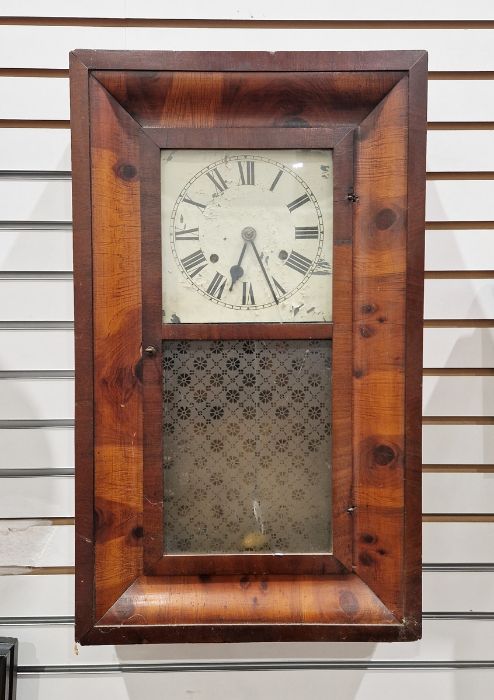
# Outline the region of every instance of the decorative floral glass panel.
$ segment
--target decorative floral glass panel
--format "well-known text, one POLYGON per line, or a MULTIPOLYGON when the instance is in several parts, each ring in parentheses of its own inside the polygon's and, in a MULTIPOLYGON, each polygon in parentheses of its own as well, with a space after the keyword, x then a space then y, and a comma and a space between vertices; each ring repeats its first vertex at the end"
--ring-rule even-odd
POLYGON ((165 551, 169 553, 206 553, 273 552, 294 553, 331 552, 331 340, 265 341, 180 341, 163 343, 164 384, 164 427, 165 551))

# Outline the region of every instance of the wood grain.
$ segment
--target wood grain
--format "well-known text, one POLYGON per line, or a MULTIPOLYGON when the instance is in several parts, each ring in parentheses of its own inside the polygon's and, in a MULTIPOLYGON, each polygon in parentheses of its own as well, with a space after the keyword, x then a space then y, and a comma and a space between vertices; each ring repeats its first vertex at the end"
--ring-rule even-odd
POLYGON ((405 401, 404 370, 405 356, 406 214, 407 198, 407 113, 408 81, 405 77, 393 90, 384 102, 360 124, 357 135, 355 188, 360 198, 355 212, 354 283, 353 382, 355 486, 356 498, 355 571, 399 618, 403 616, 404 454, 404 423, 405 401))
POLYGON ((359 624, 373 625, 373 629, 367 628, 371 638, 397 638, 400 626, 376 595, 355 575, 326 577, 260 576, 226 577, 140 577, 100 621, 92 636, 95 640, 107 633, 116 634, 119 641, 137 641, 145 630, 148 641, 156 641, 156 625, 161 626, 159 639, 169 642, 206 641, 220 642, 231 641, 252 641, 323 640, 341 638, 355 639, 359 624))
POLYGON ((382 99, 404 74, 398 72, 368 73, 324 72, 284 73, 210 72, 189 72, 184 69, 179 72, 165 72, 155 73, 135 71, 129 72, 95 71, 95 76, 129 113, 144 127, 207 129, 211 128, 294 127, 324 127, 331 123, 334 128, 358 123, 369 113, 370 109, 382 99), (366 90, 361 90, 362 80, 366 82, 366 90))
POLYGON ((268 340, 289 339, 293 340, 328 339, 333 335, 333 323, 287 323, 283 324, 261 323, 226 323, 222 324, 210 323, 206 324, 162 324, 162 340, 268 340))
POLYGON ((142 331, 141 312, 141 279, 140 270, 141 248, 139 164, 139 142, 140 128, 96 80, 90 78, 93 263, 94 350, 94 434, 95 466, 94 482, 96 543, 95 556, 95 610, 97 619, 106 611, 141 572, 142 500, 142 400, 140 375, 142 331))

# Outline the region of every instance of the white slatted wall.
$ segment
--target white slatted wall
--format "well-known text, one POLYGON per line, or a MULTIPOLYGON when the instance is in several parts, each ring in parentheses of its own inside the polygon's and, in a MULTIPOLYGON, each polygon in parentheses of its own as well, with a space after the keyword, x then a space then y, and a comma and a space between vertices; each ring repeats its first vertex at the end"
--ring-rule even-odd
POLYGON ((389 1, 342 3, 250 0, 172 3, 155 0, 89 0, 69 3, 62 0, 3 0, 0 8, 0 575, 0 634, 20 638, 19 700, 81 700, 89 695, 122 700, 160 697, 209 700, 336 697, 340 700, 373 700, 384 693, 404 699, 477 700, 492 697, 494 684, 494 250, 494 5, 491 0, 417 2, 404 5, 389 1), (158 645, 75 649, 73 641, 73 370, 70 149, 67 54, 73 48, 211 50, 323 50, 428 49, 430 60, 424 363, 424 638, 413 644, 158 645), (252 670, 247 661, 274 661, 278 670, 252 670))

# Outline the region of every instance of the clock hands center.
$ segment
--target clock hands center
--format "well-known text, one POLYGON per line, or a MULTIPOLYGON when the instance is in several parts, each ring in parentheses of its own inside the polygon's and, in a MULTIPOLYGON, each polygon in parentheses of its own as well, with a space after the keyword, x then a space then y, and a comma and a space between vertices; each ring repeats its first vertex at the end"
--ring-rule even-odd
POLYGON ((241 234, 244 241, 245 241, 237 264, 230 268, 231 282, 229 290, 231 292, 236 281, 242 277, 244 273, 244 271, 241 265, 247 247, 247 243, 255 238, 257 231, 252 227, 248 226, 243 228, 241 234))
POLYGON ((247 242, 251 244, 259 265, 276 304, 280 303, 279 302, 272 285, 260 255, 254 241, 257 234, 256 230, 250 226, 242 228, 241 237, 245 240, 237 265, 230 267, 231 283, 229 291, 232 291, 235 282, 243 276, 244 271, 241 265, 246 250, 247 242))

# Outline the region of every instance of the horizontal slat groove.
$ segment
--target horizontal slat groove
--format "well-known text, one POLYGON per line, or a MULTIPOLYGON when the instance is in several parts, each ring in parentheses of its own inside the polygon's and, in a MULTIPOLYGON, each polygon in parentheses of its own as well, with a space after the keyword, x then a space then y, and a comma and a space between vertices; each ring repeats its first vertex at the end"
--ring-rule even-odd
MULTIPOLYGON (((494 513, 424 513, 422 516, 422 523, 441 522, 494 522, 494 513)), ((54 517, 48 518, 44 517, 36 518, 0 518, 0 524, 7 522, 29 523, 35 521, 36 525, 55 526, 73 526, 75 523, 75 517, 54 517)), ((38 472, 43 470, 32 470, 33 473, 25 476, 36 477, 41 476, 38 472)), ((73 476, 75 470, 70 470, 73 474, 51 474, 50 477, 55 476, 73 476)), ((0 484, 2 478, 7 477, 6 470, 0 471, 0 484)), ((16 476, 24 476, 24 474, 16 474, 16 476)), ((22 470, 11 470, 20 472, 22 470)))
POLYGON ((468 121, 464 122, 456 121, 447 122, 437 121, 435 122, 428 122, 427 126, 428 130, 441 131, 443 130, 450 131, 479 130, 494 130, 494 122, 490 121, 468 121))
POLYGON ((25 419, 19 420, 13 419, 11 420, 0 420, 0 429, 7 429, 46 428, 44 427, 55 428, 59 427, 61 428, 74 427, 74 420, 70 419, 46 419, 48 420, 40 419, 25 419))
MULTIPOLYGON (((0 221, 0 230, 25 229, 38 229, 42 230, 55 229, 72 231, 72 221, 27 221, 0 221)), ((460 221, 425 221, 425 228, 428 230, 452 230, 463 229, 467 230, 476 229, 494 229, 494 221, 476 221, 462 220, 460 221)))
MULTIPOLYGON (((494 417, 488 416, 428 416, 423 418, 422 423, 424 425, 440 424, 445 425, 490 425, 494 424, 494 417)), ((16 419, 10 420, 0 420, 0 429, 6 428, 11 429, 21 428, 66 427, 73 427, 75 422, 71 419, 50 419, 44 420, 40 419, 36 420, 24 419, 20 420, 16 419)))
POLYGON ((53 330, 73 330, 75 324, 71 321, 0 321, 0 330, 38 330, 42 331, 53 330))
POLYGON ((0 170, 0 180, 10 179, 11 180, 21 180, 25 179, 34 180, 71 180, 71 171, 55 170, 56 171, 42 170, 0 170))
MULTIPOLYGON (((75 377, 75 370, 40 370, 34 369, 32 370, 0 370, 0 379, 70 379, 75 377)), ((423 376, 494 376, 494 368, 423 368, 423 376)))
POLYGON ((68 235, 72 233, 72 221, 0 221, 0 231, 5 230, 52 230, 67 231, 68 235))
MULTIPOLYGON (((0 170, 0 180, 71 180, 71 171, 65 170, 0 170)), ((481 170, 479 171, 427 171, 426 175, 426 179, 430 181, 457 180, 494 180, 494 172, 490 171, 481 170)))
POLYGON ((323 660, 299 660, 295 661, 239 661, 218 662, 214 661, 202 662, 176 662, 158 663, 82 665, 18 666, 18 675, 23 676, 48 674, 53 675, 70 675, 128 673, 204 672, 249 671, 344 670, 402 670, 411 669, 415 670, 478 669, 494 669, 494 661, 485 660, 459 661, 401 661, 393 660, 385 661, 323 660))
POLYGON ((422 473, 494 473, 494 464, 422 464, 422 473))
MULTIPOLYGON (((45 68, 0 68, 0 77, 34 77, 65 78, 69 77, 69 69, 45 68)), ((2 24, 0 20, 0 25, 2 24)))
POLYGON ((0 280, 31 280, 35 279, 44 280, 69 280, 73 278, 73 272, 49 271, 0 271, 0 280))
POLYGON ((428 71, 428 80, 490 80, 494 79, 494 71, 463 71, 455 70, 449 71, 444 70, 440 71, 428 71))
POLYGON ((494 573, 494 563, 424 563, 422 566, 422 572, 440 572, 444 573, 448 572, 477 573, 494 573))
POLYGON ((440 171, 442 172, 434 171, 427 171, 426 175, 426 179, 430 181, 457 180, 494 180, 494 172, 490 171, 440 171))
MULTIPOLYGON (((0 128, 39 128, 70 129, 70 120, 42 119, 0 119, 0 128)), ((490 121, 478 121, 456 122, 452 121, 450 122, 428 122, 427 127, 429 130, 440 131, 444 130, 448 131, 477 130, 494 130, 494 122, 490 121)))
POLYGON ((33 575, 37 576, 42 575, 46 575, 50 576, 57 575, 74 575, 75 571, 75 567, 71 566, 50 566, 46 567, 0 566, 0 576, 6 576, 33 575))
POLYGON ((494 319, 426 319, 424 322, 424 328, 487 328, 494 327, 494 319))
POLYGON ((422 419, 422 425, 429 425, 438 424, 443 425, 494 425, 494 416, 427 416, 422 419))
POLYGON ((75 476, 75 468, 45 468, 33 469, 23 468, 21 469, 4 469, 0 470, 0 478, 16 477, 20 478, 31 477, 46 477, 69 476, 75 476))
POLYGON ((490 376, 494 375, 494 368, 425 368, 423 371, 423 376, 490 376))
POLYGON ((494 270, 447 270, 445 271, 427 271, 423 274, 425 279, 488 279, 494 277, 494 270))
POLYGON ((45 17, 34 16, 30 17, 4 16, 0 18, 0 25, 35 26, 67 26, 116 27, 152 27, 175 28, 261 28, 307 29, 311 28, 320 29, 325 28, 346 29, 391 29, 494 29, 494 20, 408 20, 340 20, 318 19, 199 19, 185 18, 181 19, 133 18, 45 17))
MULTIPOLYGON (((494 573, 494 563, 484 563, 424 563, 421 569, 425 572, 444 572, 481 573, 494 573)), ((61 566, 59 567, 0 567, 0 576, 5 575, 18 575, 21 573, 24 575, 73 575, 75 571, 74 567, 68 566, 61 566)))
POLYGON ((64 129, 70 128, 70 120, 54 120, 12 119, 0 119, 0 128, 41 128, 64 129))
POLYGON ((494 229, 494 221, 436 221, 432 222, 426 222, 425 227, 427 231, 438 230, 455 230, 462 229, 469 230, 476 229, 474 230, 494 229))
MULTIPOLYGON (((0 68, 0 77, 32 77, 65 78, 69 77, 69 70, 64 68, 0 68)), ((454 70, 450 71, 429 71, 428 76, 428 80, 490 80, 494 79, 494 71, 463 71, 454 70)))
MULTIPOLYGON (((469 573, 494 573, 494 563, 424 563, 422 566, 422 572, 440 572, 444 573, 448 572, 469 573)), ((74 575, 75 571, 75 567, 71 566, 33 567, 28 567, 13 566, 9 567, 0 567, 0 576, 38 575, 74 575)))
POLYGON ((488 513, 484 514, 480 513, 463 513, 459 514, 449 513, 424 513, 422 517, 422 522, 494 522, 494 513, 488 513))
POLYGON ((0 379, 58 379, 56 378, 65 379, 70 379, 74 378, 75 374, 73 370, 15 370, 11 371, 7 370, 0 370, 0 379))
MULTIPOLYGON (((442 473, 446 474, 465 473, 494 473, 494 464, 424 464, 422 468, 423 473, 442 473)), ((21 468, 17 469, 2 469, 0 472, 0 478, 13 477, 37 477, 44 476, 48 477, 55 476, 73 476, 75 472, 74 468, 21 468)))

